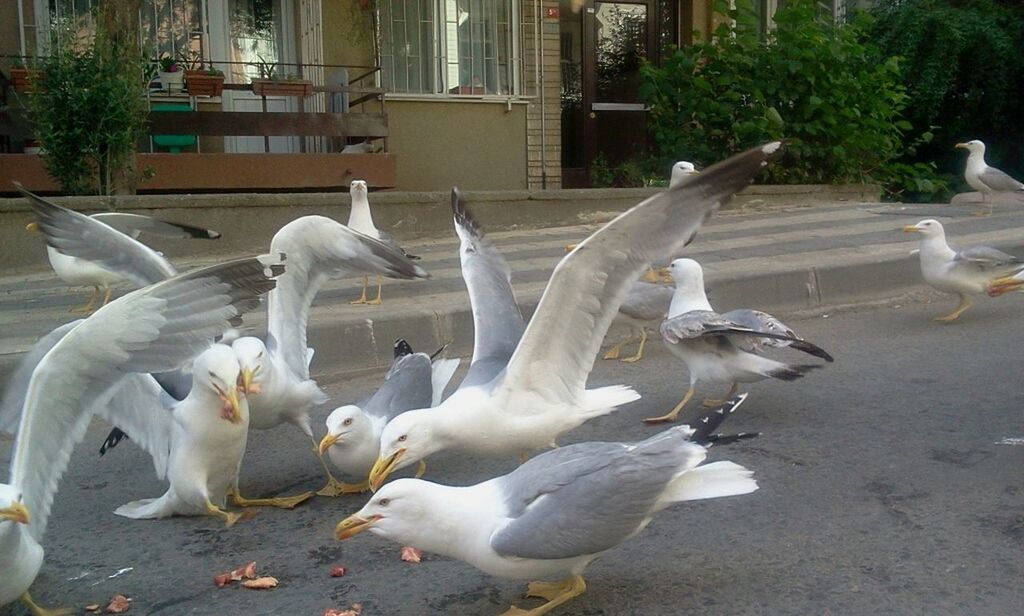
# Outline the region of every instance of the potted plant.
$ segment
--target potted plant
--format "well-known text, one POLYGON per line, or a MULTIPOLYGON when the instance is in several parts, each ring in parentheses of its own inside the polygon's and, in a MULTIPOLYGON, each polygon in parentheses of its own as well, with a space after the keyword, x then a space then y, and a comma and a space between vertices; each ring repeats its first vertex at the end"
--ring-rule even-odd
POLYGON ((10 71, 10 81, 15 90, 21 92, 27 92, 31 81, 34 80, 37 71, 28 68, 21 60, 15 61, 10 71))
POLYGON ((161 89, 166 90, 170 93, 179 93, 183 90, 184 72, 179 63, 174 59, 167 55, 159 58, 159 78, 161 85, 161 89))
POLYGON ((260 61, 256 65, 260 74, 260 78, 250 80, 253 93, 259 96, 268 96, 272 95, 283 96, 303 97, 310 96, 314 90, 312 81, 303 79, 298 75, 289 74, 279 77, 275 65, 267 63, 261 56, 260 61))
POLYGON ((200 64, 198 68, 185 70, 185 80, 189 94, 196 96, 220 96, 223 90, 224 78, 223 72, 210 66, 200 64))

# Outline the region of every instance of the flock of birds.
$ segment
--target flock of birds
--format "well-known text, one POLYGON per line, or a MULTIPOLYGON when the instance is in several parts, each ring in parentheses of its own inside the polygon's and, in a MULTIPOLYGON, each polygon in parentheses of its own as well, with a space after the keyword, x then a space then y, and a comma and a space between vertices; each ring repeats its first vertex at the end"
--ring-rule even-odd
MULTIPOLYGON (((677 163, 670 186, 617 217, 570 250, 555 268, 531 319, 522 318, 507 263, 453 189, 452 208, 462 270, 472 309, 475 339, 469 371, 450 397, 442 396, 460 363, 396 342, 394 363, 376 393, 357 404, 337 407, 326 419, 326 432, 318 441, 309 413, 330 400, 309 374, 314 350, 307 345, 306 328, 315 295, 329 279, 363 276, 362 304, 381 301, 381 278, 414 279, 428 276, 402 248, 373 225, 364 182, 353 182, 349 225, 321 216, 300 217, 275 233, 268 253, 179 273, 164 257, 136 240, 141 231, 172 237, 214 237, 216 232, 139 217, 79 214, 23 190, 32 205, 54 269, 67 280, 96 286, 93 304, 104 287, 108 296, 93 314, 59 327, 38 341, 15 371, 0 400, 0 429, 16 434, 9 483, 0 485, 0 607, 20 599, 37 616, 55 613, 37 606, 28 592, 44 561, 43 536, 60 478, 94 415, 114 425, 103 452, 125 437, 151 455, 156 475, 169 483, 164 495, 121 505, 114 513, 133 519, 188 515, 215 516, 231 526, 244 516, 232 506, 294 507, 314 494, 246 499, 237 485, 249 430, 292 424, 306 435, 326 474, 321 497, 374 491, 366 505, 336 525, 338 540, 368 531, 400 543, 460 559, 496 577, 550 580, 529 583, 527 595, 546 601, 530 611, 513 606, 504 615, 543 615, 586 590, 582 573, 592 560, 641 531, 659 511, 677 502, 747 494, 758 489, 752 471, 729 461, 704 462, 710 448, 757 434, 716 434, 722 422, 744 401, 738 385, 770 378, 791 381, 834 360, 831 355, 767 313, 746 309, 717 314, 707 299, 701 265, 679 255, 708 217, 782 151, 773 141, 698 172, 688 163, 677 163), (608 329, 617 317, 639 329, 639 350, 625 362, 641 358, 648 323, 657 322, 665 345, 689 368, 690 386, 677 406, 647 423, 673 422, 703 382, 728 383, 730 389, 689 426, 675 426, 638 443, 590 442, 557 447, 560 436, 641 396, 628 386, 586 387, 608 329), (484 456, 519 456, 522 463, 511 473, 462 488, 421 480, 427 457, 444 449, 484 456), (239 335, 241 317, 265 304, 268 328, 264 337, 239 335), (780 347, 794 349, 821 360, 799 365, 767 356, 780 347), (109 302, 109 286, 124 281, 139 289, 109 302), (416 465, 416 476, 386 481, 398 470, 416 465), (377 297, 366 298, 370 275, 378 276, 377 297), (667 273, 675 288, 655 282, 667 273), (651 264, 668 262, 667 271, 654 271, 651 264)), ((927 219, 905 230, 922 234, 920 257, 924 279, 937 289, 960 295, 961 305, 944 320, 955 320, 969 305, 970 294, 998 295, 1024 288, 1024 262, 984 246, 955 252, 946 244, 941 223, 927 219)), ((618 358, 618 346, 604 356, 618 358)))

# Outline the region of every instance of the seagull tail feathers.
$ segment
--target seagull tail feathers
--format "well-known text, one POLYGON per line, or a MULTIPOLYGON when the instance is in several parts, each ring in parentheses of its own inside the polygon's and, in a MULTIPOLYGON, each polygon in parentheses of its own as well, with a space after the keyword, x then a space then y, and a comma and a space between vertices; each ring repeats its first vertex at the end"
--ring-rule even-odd
POLYGON ((158 498, 143 499, 127 503, 117 508, 113 514, 132 519, 153 519, 169 517, 175 514, 175 497, 172 490, 168 490, 164 495, 158 498))
POLYGON ((584 392, 581 412, 587 419, 604 415, 613 412, 620 406, 640 399, 641 395, 629 386, 617 385, 588 390, 584 392))
POLYGON ((769 377, 785 381, 793 381, 802 377, 808 372, 822 367, 822 365, 792 365, 783 364, 766 373, 769 377))
POLYGON ((676 502, 723 497, 751 493, 759 488, 753 477, 753 472, 735 463, 728 461, 720 461, 699 466, 680 475, 670 483, 660 501, 666 504, 676 502))

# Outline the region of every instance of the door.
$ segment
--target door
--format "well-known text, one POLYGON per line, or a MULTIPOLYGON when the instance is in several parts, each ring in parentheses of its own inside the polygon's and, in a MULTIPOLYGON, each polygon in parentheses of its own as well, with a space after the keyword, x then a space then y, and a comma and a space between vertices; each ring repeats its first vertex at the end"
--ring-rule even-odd
POLYGON ((578 14, 562 17, 562 58, 563 76, 562 102, 563 158, 563 185, 568 187, 590 185, 589 172, 598 160, 612 169, 628 160, 644 158, 648 155, 647 108, 639 99, 640 67, 645 60, 656 61, 658 46, 658 0, 587 0, 578 14), (576 45, 581 46, 581 54, 574 54, 576 45))

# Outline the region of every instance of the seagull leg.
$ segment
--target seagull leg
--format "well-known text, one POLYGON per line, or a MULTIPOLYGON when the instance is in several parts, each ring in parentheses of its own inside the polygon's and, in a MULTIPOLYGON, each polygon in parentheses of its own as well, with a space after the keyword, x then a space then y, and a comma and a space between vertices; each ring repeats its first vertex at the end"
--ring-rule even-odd
POLYGON ((634 363, 640 360, 643 355, 643 350, 648 337, 646 330, 647 329, 642 327, 641 330, 640 342, 635 355, 620 360, 623 362, 630 363, 634 363))
POLYGON ((67 616, 73 613, 72 609, 67 608, 47 609, 43 608, 34 602, 27 590, 20 595, 19 599, 29 610, 33 616, 67 616))
POLYGON ((70 310, 71 313, 76 313, 89 314, 93 311, 93 307, 100 293, 100 290, 98 286, 93 286, 94 290, 87 303, 84 305, 70 310))
POLYGON ((662 416, 647 418, 643 420, 646 423, 657 423, 670 422, 674 421, 678 414, 694 395, 694 389, 692 384, 681 401, 668 413, 662 416))
POLYGON ((603 359, 609 360, 619 359, 621 347, 623 343, 618 343, 610 349, 603 355, 603 359))
POLYGON ((382 276, 378 275, 377 277, 378 289, 377 297, 373 300, 365 302, 366 304, 371 305, 380 305, 382 302, 382 296, 381 298, 382 290, 382 276))
POLYGON ((102 304, 101 303, 100 308, 104 307, 110 300, 112 292, 112 289, 108 287, 105 294, 102 304))
POLYGON ((935 320, 941 322, 952 322, 959 318, 960 315, 972 306, 972 303, 968 297, 962 294, 958 294, 960 301, 956 309, 952 312, 944 316, 936 317, 935 320))
POLYGON ((229 495, 232 501, 236 506, 243 507, 261 507, 265 506, 281 508, 291 509, 312 497, 314 492, 309 491, 290 497, 278 497, 270 498, 248 499, 241 496, 241 492, 238 486, 236 477, 236 482, 233 489, 229 491, 229 495))
POLYGON ((541 616, 585 592, 586 584, 582 576, 575 575, 558 582, 532 582, 528 584, 527 597, 536 597, 544 599, 548 602, 532 610, 523 610, 515 606, 513 606, 501 616, 541 616))
POLYGON ((223 518, 228 528, 229 528, 242 518, 242 513, 229 512, 207 501, 206 507, 208 515, 223 518))
POLYGON ((716 399, 708 398, 702 401, 701 405, 705 408, 716 408, 723 405, 728 400, 732 398, 736 393, 738 389, 738 383, 733 382, 727 394, 721 399, 716 399))
POLYGON ((340 481, 329 475, 327 484, 320 490, 315 493, 319 496, 330 497, 335 497, 347 494, 359 494, 368 491, 370 487, 368 481, 364 481, 356 484, 351 484, 340 481))
POLYGON ((368 276, 364 274, 363 279, 362 293, 360 298, 349 302, 350 305, 364 304, 368 303, 367 296, 368 276))

